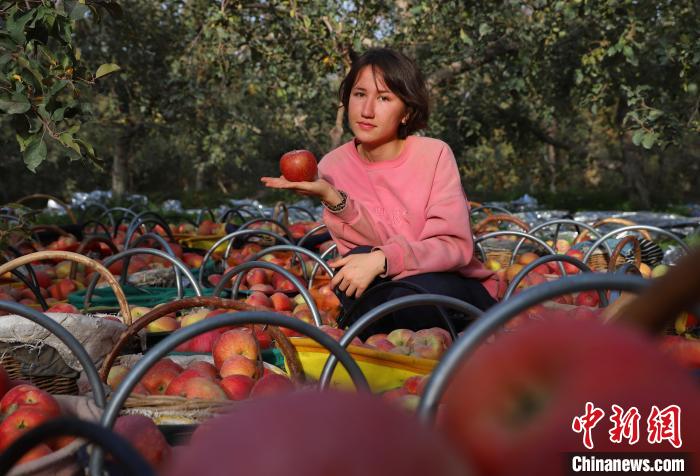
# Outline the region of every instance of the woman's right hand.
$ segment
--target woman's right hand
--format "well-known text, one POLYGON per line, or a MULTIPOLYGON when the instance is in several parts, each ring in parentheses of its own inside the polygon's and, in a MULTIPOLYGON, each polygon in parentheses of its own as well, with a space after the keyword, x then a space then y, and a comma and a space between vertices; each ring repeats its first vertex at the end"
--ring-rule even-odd
POLYGON ((279 177, 261 177, 261 182, 266 186, 270 188, 283 189, 287 189, 306 196, 314 196, 332 204, 341 199, 340 195, 330 183, 320 177, 314 181, 296 182, 292 182, 281 176, 279 177))

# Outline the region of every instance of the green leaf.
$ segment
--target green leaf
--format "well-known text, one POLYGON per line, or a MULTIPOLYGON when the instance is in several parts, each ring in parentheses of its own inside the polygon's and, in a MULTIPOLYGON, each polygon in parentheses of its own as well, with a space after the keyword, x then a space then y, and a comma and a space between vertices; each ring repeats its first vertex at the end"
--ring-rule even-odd
POLYGON ((25 151, 23 159, 27 167, 30 171, 35 172, 36 168, 46 159, 47 153, 47 149, 46 145, 41 138, 39 140, 35 141, 29 145, 25 151))
POLYGON ((80 146, 75 141, 72 134, 66 132, 59 135, 59 141, 65 146, 73 150, 81 156, 80 146))
POLYGON ((12 59, 12 55, 10 53, 6 53, 0 56, 0 68, 4 66, 6 64, 12 59))
POLYGON ((20 114, 25 112, 29 110, 31 106, 28 100, 24 95, 18 94, 14 94, 9 100, 5 99, 0 99, 0 109, 4 110, 7 114, 20 114))
POLYGON ((646 149, 651 149, 654 144, 655 143, 657 138, 657 134, 655 133, 647 133, 642 140, 642 146, 646 149))
POLYGON ((64 80, 57 80, 52 86, 49 90, 46 96, 48 97, 52 97, 53 96, 63 89, 69 82, 70 81, 64 80))
POLYGON ((25 26, 32 19, 36 12, 35 8, 30 10, 15 20, 14 14, 8 15, 6 26, 8 32, 13 40, 18 44, 22 44, 26 41, 26 37, 24 33, 25 26))
POLYGON ((479 34, 480 38, 492 32, 493 31, 492 27, 488 24, 486 23, 482 23, 479 27, 479 34))
POLYGON ((643 129, 639 129, 634 132, 632 139, 633 144, 637 146, 639 146, 640 145, 645 134, 644 130, 643 129))
POLYGON ((55 122, 59 122, 59 121, 63 120, 65 108, 62 107, 62 108, 55 109, 51 116, 51 120, 55 122))
POLYGON ((86 151, 89 157, 94 158, 95 154, 93 146, 89 143, 80 139, 75 139, 75 142, 83 147, 86 151))
POLYGON ((108 63, 106 64, 102 64, 97 70, 95 75, 95 79, 99 78, 106 75, 120 70, 121 68, 116 64, 112 63, 108 63))

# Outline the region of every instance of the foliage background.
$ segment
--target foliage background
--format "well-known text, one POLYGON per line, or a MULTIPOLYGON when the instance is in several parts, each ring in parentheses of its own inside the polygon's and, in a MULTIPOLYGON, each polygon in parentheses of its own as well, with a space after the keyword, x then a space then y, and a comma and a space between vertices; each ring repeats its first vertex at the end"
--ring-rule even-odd
MULTIPOLYGON (((88 79, 74 100, 82 113, 72 120, 80 124, 81 154, 60 141, 47 141, 46 159, 33 173, 28 169, 13 127, 20 115, 30 120, 38 115, 36 97, 29 112, 0 115, 0 203, 37 191, 59 195, 98 188, 145 194, 155 200, 179 198, 192 205, 217 204, 228 198, 268 198, 257 177, 277 173, 279 155, 292 148, 309 148, 319 156, 350 137, 338 111, 337 87, 353 56, 371 46, 391 46, 402 50, 417 60, 431 86, 433 114, 426 134, 444 139, 456 153, 468 196, 474 200, 514 199, 527 191, 551 206, 571 208, 661 208, 700 199, 700 37, 700 3, 696 1, 552 1, 542 0, 456 1, 264 0, 260 1, 204 0, 118 0, 122 12, 105 13, 100 1, 71 14, 70 42, 46 41, 46 47, 55 54, 68 54, 88 79), (95 73, 102 64, 118 64, 121 70, 95 81, 95 73), (87 146, 94 148, 96 160, 88 160, 87 146)), ((7 37, 10 7, 15 4, 28 8, 57 8, 78 2, 0 2, 0 39, 7 37)), ((12 84, 13 60, 2 64, 3 87, 12 84)), ((47 67, 44 78, 52 85, 56 72, 47 67)), ((35 49, 27 42, 28 58, 35 49)))

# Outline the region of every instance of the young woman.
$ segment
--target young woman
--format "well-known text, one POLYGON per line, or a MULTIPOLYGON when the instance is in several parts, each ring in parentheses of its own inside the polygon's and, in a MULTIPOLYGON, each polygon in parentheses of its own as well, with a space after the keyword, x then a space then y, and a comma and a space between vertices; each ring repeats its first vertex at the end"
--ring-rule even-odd
MULTIPOLYGON (((290 189, 304 195, 319 197, 324 205, 323 219, 342 257, 329 263, 337 272, 331 283, 341 300, 345 311, 370 287, 389 280, 407 282, 433 293, 456 297, 484 309, 496 303, 483 284, 493 274, 474 258, 474 248, 467 202, 454 156, 448 145, 439 140, 411 135, 426 126, 429 114, 427 88, 419 70, 411 60, 399 52, 383 48, 369 50, 356 60, 340 87, 339 95, 354 139, 325 155, 319 164, 319 178, 312 182, 290 182, 283 178, 262 177, 261 181, 268 187, 290 189)), ((395 328, 417 329, 432 326, 445 327, 434 308, 415 308, 396 314, 372 327, 367 333, 383 332, 395 328)), ((415 292, 399 286, 391 287, 372 297, 354 317, 389 299, 415 292)), ((455 322, 456 327, 464 327, 465 322, 455 322)))

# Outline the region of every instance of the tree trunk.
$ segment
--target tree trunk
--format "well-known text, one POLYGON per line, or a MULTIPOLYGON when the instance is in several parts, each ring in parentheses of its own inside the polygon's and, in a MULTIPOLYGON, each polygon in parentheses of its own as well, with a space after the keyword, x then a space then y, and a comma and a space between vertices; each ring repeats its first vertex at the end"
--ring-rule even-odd
POLYGON ((205 186, 205 178, 206 164, 201 162, 194 167, 196 168, 195 175, 195 181, 194 188, 195 192, 200 192, 204 190, 205 186))
POLYGON ((334 126, 329 133, 331 141, 331 149, 335 149, 340 145, 342 137, 343 132, 343 128, 344 108, 339 106, 336 116, 336 121, 334 126))
POLYGON ((129 170, 128 172, 130 134, 124 130, 117 141, 113 160, 112 173, 112 194, 114 199, 119 200, 125 195, 128 190, 129 184, 129 170))
POLYGON ((645 175, 643 166, 644 158, 638 146, 634 145, 631 138, 631 133, 627 132, 620 135, 620 145, 623 162, 622 168, 628 190, 631 192, 633 205, 647 209, 651 208, 651 197, 650 190, 645 175))

